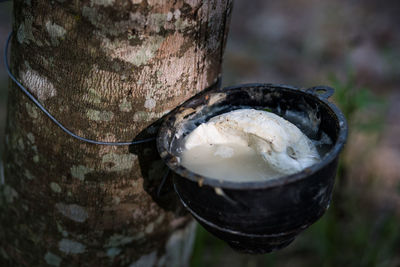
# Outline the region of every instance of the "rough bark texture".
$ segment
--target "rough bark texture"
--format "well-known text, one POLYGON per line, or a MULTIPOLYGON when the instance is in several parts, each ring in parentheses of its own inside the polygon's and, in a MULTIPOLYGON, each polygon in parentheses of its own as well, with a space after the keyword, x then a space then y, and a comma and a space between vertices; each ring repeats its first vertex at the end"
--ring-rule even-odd
MULTIPOLYGON (((132 140, 155 135, 158 119, 176 106, 203 89, 215 84, 219 78, 232 0, 98 0, 82 1, 14 0, 14 36, 11 56, 13 72, 32 93, 68 128, 78 134, 89 138, 106 141, 132 140)), ((67 135, 52 123, 14 84, 10 84, 8 121, 5 144, 5 184, 0 186, 0 266, 183 266, 188 260, 193 240, 194 225, 177 203, 174 193, 165 186, 160 197, 155 193, 166 168, 159 158, 155 146, 155 142, 127 147, 93 145, 79 141, 67 135)))

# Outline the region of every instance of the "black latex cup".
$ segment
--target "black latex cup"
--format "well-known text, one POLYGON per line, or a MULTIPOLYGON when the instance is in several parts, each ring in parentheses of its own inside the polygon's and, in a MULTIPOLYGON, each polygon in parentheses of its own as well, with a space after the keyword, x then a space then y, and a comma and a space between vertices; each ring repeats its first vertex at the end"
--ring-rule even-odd
POLYGON ((347 125, 344 117, 337 107, 327 100, 333 93, 333 88, 322 86, 314 87, 304 91, 290 86, 269 84, 249 84, 208 91, 199 94, 171 112, 165 119, 159 131, 157 146, 162 159, 174 173, 174 187, 183 204, 201 225, 235 249, 249 253, 265 253, 285 247, 302 231, 322 216, 329 205, 337 167, 338 157, 347 137, 347 125), (217 180, 193 173, 180 165, 179 153, 183 138, 201 123, 217 115, 241 108, 251 108, 271 111, 292 122, 310 138, 319 140, 325 132, 332 141, 332 145, 327 148, 320 162, 295 174, 261 182, 233 182, 217 180), (304 114, 301 119, 291 114, 304 114))

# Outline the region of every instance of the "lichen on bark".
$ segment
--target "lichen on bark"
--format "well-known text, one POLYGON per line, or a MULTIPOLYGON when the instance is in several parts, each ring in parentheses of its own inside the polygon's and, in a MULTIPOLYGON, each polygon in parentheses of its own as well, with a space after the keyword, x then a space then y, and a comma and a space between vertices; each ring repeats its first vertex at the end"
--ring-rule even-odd
MULTIPOLYGON (((12 70, 36 97, 70 130, 85 137, 105 141, 131 140, 155 135, 158 121, 163 115, 198 92, 216 83, 219 78, 232 0, 165 1, 145 0, 26 1, 16 0, 14 4, 14 34, 11 57, 12 70)), ((54 125, 15 85, 10 84, 4 163, 5 184, 0 186, 0 263, 27 266, 66 266, 79 264, 83 266, 138 266, 142 261, 155 266, 180 266, 187 262, 193 238, 193 226, 177 201, 175 194, 166 187, 160 197, 156 193, 166 167, 161 164, 154 142, 129 147, 101 146, 81 142, 67 135, 54 125)))

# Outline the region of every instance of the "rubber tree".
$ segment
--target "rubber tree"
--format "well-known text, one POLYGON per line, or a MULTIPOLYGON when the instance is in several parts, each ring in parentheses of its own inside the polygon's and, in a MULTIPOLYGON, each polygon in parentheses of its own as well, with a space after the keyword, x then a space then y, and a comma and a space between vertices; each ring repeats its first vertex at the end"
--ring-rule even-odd
MULTIPOLYGON (((82 1, 60 0, 15 0, 13 8, 13 35, 10 59, 12 71, 52 114, 70 130, 87 138, 112 142, 123 140, 131 141, 156 135, 160 118, 181 103, 202 90, 217 85, 220 78, 222 58, 228 29, 232 0, 89 0, 82 1)), ((168 181, 164 187, 159 187, 166 168, 160 159, 156 150, 155 141, 139 145, 123 146, 94 145, 77 140, 62 131, 22 93, 14 83, 10 82, 4 158, 4 181, 0 191, 0 266, 184 266, 188 262, 194 237, 194 224, 178 203, 168 181)))

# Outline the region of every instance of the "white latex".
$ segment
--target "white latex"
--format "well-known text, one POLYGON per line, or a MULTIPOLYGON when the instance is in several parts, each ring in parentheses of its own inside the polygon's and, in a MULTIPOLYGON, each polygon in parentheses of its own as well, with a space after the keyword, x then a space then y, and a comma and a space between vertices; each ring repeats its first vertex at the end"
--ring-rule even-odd
MULTIPOLYGON (((184 146, 183 160, 182 164, 189 169, 191 164, 194 165, 198 164, 195 160, 192 164, 190 158, 190 150, 197 151, 205 151, 209 146, 213 157, 211 164, 216 164, 215 162, 220 156, 226 163, 228 158, 235 159, 235 151, 239 151, 236 147, 242 147, 245 149, 253 149, 255 153, 262 157, 265 163, 272 172, 273 176, 293 174, 302 170, 318 162, 320 157, 313 143, 293 124, 273 113, 269 112, 251 109, 238 109, 212 118, 206 123, 204 123, 199 126, 187 136, 184 146)), ((240 163, 236 161, 230 168, 234 167, 241 168, 240 163)), ((211 172, 209 170, 199 174, 207 175, 211 172)), ((216 178, 222 179, 223 174, 218 174, 216 178)), ((201 167, 197 166, 197 172, 202 171, 201 167)), ((207 159, 206 152, 201 160, 207 159)), ((226 171, 235 173, 234 169, 226 171)), ((206 162, 202 163, 206 169, 206 162)), ((242 161, 242 165, 247 163, 242 161)), ((277 178, 275 177, 265 177, 268 178, 277 178)))

